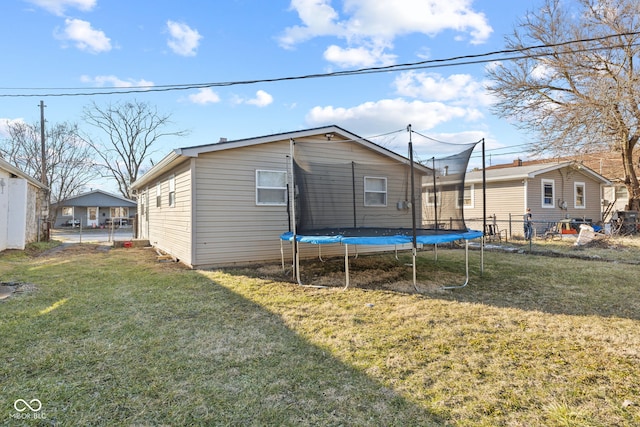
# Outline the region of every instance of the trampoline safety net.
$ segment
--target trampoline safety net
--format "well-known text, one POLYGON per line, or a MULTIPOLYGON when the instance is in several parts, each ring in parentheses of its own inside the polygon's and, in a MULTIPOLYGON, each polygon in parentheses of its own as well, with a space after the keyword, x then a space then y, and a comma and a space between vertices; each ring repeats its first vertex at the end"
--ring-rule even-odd
POLYGON ((293 162, 296 232, 305 235, 382 236, 404 234, 411 234, 414 226, 414 213, 417 234, 462 232, 466 231, 463 209, 466 203, 470 202, 472 196, 464 185, 465 174, 470 156, 476 144, 474 143, 463 151, 440 159, 432 158, 412 168, 408 160, 404 163, 389 160, 378 163, 357 161, 349 159, 318 161, 319 156, 307 156, 297 147, 293 162), (411 190, 412 174, 414 186, 411 190))

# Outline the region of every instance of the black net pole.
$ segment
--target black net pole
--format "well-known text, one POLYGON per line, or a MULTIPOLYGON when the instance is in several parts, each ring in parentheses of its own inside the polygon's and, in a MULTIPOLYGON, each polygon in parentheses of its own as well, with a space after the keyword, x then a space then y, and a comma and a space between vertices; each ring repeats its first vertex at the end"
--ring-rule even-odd
POLYGON ((435 157, 432 158, 433 174, 433 187, 434 213, 435 229, 437 232, 438 228, 438 208, 437 187, 436 174, 435 157))

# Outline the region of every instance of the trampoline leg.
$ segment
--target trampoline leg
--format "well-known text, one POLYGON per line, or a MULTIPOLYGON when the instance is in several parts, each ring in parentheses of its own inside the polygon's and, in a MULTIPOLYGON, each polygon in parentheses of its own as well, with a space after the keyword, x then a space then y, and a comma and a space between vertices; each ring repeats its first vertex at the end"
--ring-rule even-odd
POLYGON ((468 240, 465 240, 465 265, 466 277, 465 281, 462 285, 452 286, 444 286, 440 289, 446 290, 463 288, 467 286, 469 282, 469 255, 468 257, 469 251, 468 252, 469 245, 468 240))
POLYGON ((321 249, 322 245, 318 245, 318 255, 319 259, 323 264, 324 262, 324 261, 322 257, 321 249))
POLYGON ((483 234, 481 242, 481 276, 483 275, 484 271, 484 248, 485 238, 483 234))
POLYGON ((283 273, 285 270, 285 268, 284 253, 282 239, 280 239, 280 246, 281 262, 283 273))
POLYGON ((416 247, 412 248, 412 266, 413 284, 414 290, 418 293, 420 293, 417 287, 417 283, 416 264, 416 247))
POLYGON ((345 244, 345 271, 345 287, 342 289, 345 290, 349 287, 350 282, 349 271, 349 265, 348 250, 348 246, 349 245, 345 244))

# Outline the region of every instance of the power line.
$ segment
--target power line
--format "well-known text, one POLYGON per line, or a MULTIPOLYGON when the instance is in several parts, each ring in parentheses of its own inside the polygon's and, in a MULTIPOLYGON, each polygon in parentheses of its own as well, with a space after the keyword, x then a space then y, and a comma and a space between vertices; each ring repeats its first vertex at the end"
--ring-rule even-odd
MULTIPOLYGON (((495 51, 478 54, 460 56, 385 66, 364 68, 327 73, 320 73, 292 76, 235 81, 221 82, 135 86, 120 89, 114 88, 83 88, 79 87, 59 88, 20 88, 0 87, 0 90, 8 91, 12 90, 31 91, 40 90, 53 92, 45 93, 36 93, 0 94, 0 97, 52 97, 91 96, 140 93, 161 92, 256 84, 322 78, 393 72, 478 64, 499 61, 505 61, 548 56, 552 54, 551 52, 544 52, 525 55, 485 59, 488 57, 546 49, 605 40, 618 37, 640 35, 640 31, 635 32, 620 33, 598 37, 573 40, 563 42, 495 51)), ((622 47, 622 44, 605 47, 587 47, 572 51, 574 53, 622 47)))

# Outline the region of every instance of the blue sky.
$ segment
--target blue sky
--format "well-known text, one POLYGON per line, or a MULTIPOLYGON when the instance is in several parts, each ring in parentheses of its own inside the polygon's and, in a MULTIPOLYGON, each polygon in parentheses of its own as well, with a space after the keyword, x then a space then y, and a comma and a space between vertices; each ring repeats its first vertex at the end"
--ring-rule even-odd
MULTIPOLYGON (((308 75, 484 53, 504 49, 504 35, 512 31, 516 21, 540 2, 533 0, 391 0, 219 0, 215 1, 27 0, 5 0, 0 18, 0 36, 3 41, 3 65, 0 69, 0 95, 39 95, 55 93, 79 93, 81 89, 231 82, 308 75)), ((440 68, 350 76, 308 79, 174 91, 92 96, 3 96, 0 100, 0 138, 6 121, 39 122, 39 101, 46 102, 45 117, 51 123, 69 121, 91 130, 81 122, 82 109, 93 101, 102 106, 132 99, 151 103, 161 112, 171 114, 174 128, 190 130, 189 137, 163 140, 156 146, 155 162, 166 155, 173 148, 217 142, 220 138, 237 139, 334 124, 367 138, 411 127, 420 133, 439 140, 463 143, 484 139, 493 164, 526 157, 524 144, 531 139, 509 123, 490 114, 491 99, 484 90, 486 63, 440 68)), ((375 141, 406 155, 408 134, 401 132, 375 141)), ((421 157, 436 155, 439 148, 418 137, 413 146, 421 157)))

